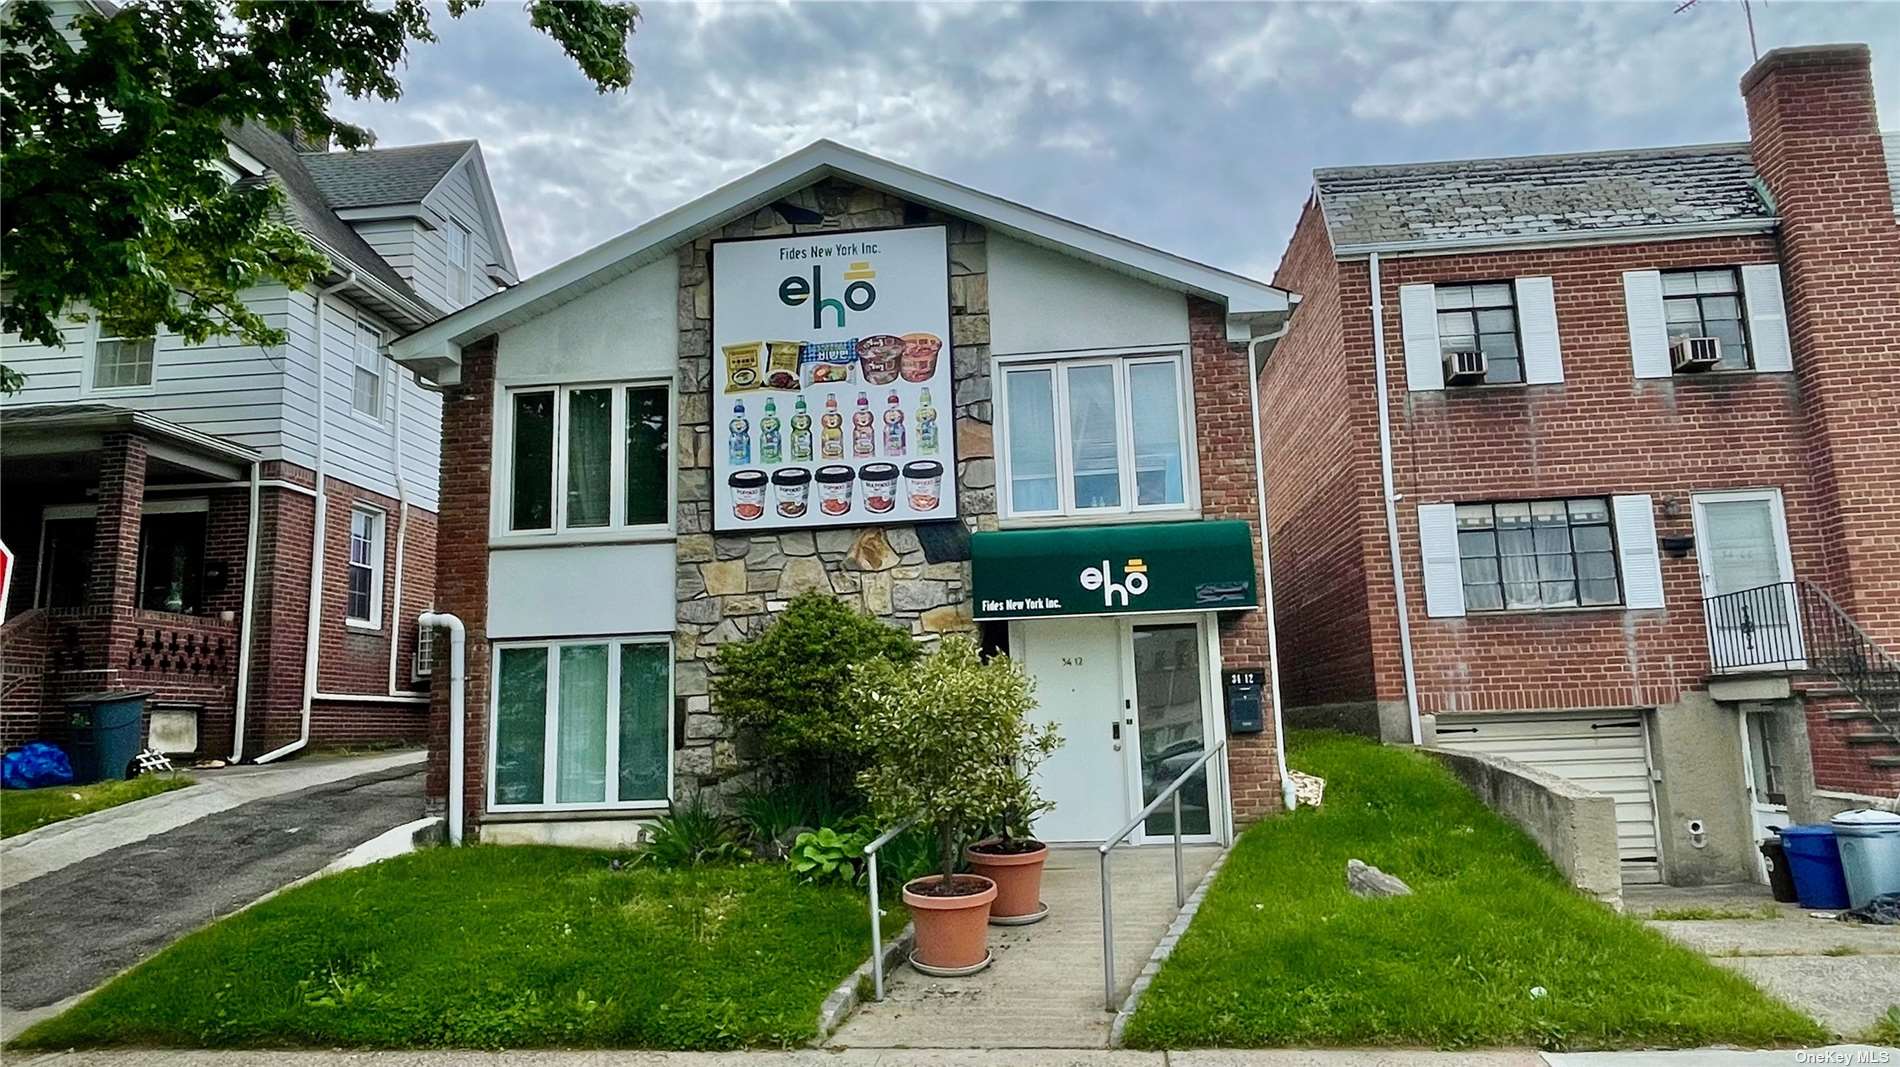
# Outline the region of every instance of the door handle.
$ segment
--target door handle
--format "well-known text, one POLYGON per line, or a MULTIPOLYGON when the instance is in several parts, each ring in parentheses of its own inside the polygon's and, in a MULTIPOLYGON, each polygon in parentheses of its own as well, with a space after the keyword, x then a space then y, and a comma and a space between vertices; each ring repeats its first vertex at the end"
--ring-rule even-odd
POLYGON ((1111 734, 1113 742, 1113 751, 1122 751, 1122 724, 1119 720, 1111 723, 1111 734))

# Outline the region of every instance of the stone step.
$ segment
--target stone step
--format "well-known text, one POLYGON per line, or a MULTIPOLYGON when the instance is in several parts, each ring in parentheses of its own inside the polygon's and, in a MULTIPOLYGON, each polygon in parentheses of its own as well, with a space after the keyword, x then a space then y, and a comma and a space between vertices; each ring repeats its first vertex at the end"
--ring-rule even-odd
POLYGON ((1884 733, 1852 733, 1845 738, 1847 744, 1854 746, 1900 746, 1900 739, 1896 739, 1893 735, 1884 733))

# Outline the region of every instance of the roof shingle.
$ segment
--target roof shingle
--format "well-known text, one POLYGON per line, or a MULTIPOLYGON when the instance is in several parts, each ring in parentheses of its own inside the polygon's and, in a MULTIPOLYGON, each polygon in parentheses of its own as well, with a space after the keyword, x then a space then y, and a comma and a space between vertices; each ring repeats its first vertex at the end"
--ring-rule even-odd
POLYGON ((1315 183, 1334 248, 1340 252, 1367 245, 1429 246, 1444 243, 1577 235, 1597 231, 1769 219, 1771 214, 1758 192, 1748 144, 1728 144, 1315 170, 1315 183))
POLYGON ((471 139, 350 152, 301 153, 305 164, 324 197, 337 209, 344 209, 420 202, 465 155, 475 143, 471 139))

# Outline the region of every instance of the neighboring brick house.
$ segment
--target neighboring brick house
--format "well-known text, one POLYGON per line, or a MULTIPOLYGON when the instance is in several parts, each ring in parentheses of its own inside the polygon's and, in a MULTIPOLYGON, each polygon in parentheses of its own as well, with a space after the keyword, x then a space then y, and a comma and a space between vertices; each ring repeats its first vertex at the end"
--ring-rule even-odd
MULTIPOLYGON (((394 344, 395 357, 444 384, 444 476, 438 557, 462 562, 442 575, 436 604, 468 627, 464 807, 485 841, 627 841, 677 797, 726 797, 757 774, 709 692, 715 649, 761 629, 794 593, 819 589, 920 638, 967 631, 1019 657, 1038 681, 1039 719, 1060 721, 1068 743, 1042 770, 1043 789, 1059 806, 1038 824, 1048 840, 1099 841, 1225 735, 1227 694, 1260 694, 1258 722, 1240 727, 1207 785, 1186 787, 1189 833, 1215 837, 1283 803, 1273 712, 1248 361, 1291 313, 1290 294, 821 141, 394 344)), ((448 796, 448 694, 435 691, 430 797, 448 796)))
POLYGON ((181 758, 274 759, 314 742, 421 741, 426 731, 427 661, 419 662, 415 618, 434 599, 440 395, 388 359, 386 342, 513 282, 513 263, 477 144, 466 141, 345 153, 247 126, 230 131, 222 169, 230 181, 275 183, 286 194, 286 218, 330 258, 330 268, 308 291, 268 285, 244 293, 245 302, 291 338, 280 348, 263 349, 221 336, 196 347, 177 337, 103 338, 94 319, 67 328, 63 350, 3 338, 0 361, 25 375, 25 390, 0 402, 6 449, 0 455, 1 537, 19 556, 1 639, 0 742, 69 741, 66 698, 103 690, 150 691, 148 742, 181 758))
POLYGON ((1744 77, 1749 143, 1321 170, 1275 281, 1308 298, 1262 374, 1271 527, 1288 720, 1325 722, 1515 757, 1615 795, 1625 880, 1694 883, 1759 876, 1755 842, 1771 825, 1815 818, 1900 785, 1900 480, 1900 176, 1900 137, 1879 135, 1865 46, 1777 49, 1744 77))

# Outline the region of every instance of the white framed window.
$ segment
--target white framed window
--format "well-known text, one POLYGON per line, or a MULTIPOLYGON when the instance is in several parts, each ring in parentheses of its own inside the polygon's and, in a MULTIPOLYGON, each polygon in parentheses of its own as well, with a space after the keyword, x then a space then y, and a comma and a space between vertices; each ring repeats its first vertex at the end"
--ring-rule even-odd
POLYGON ((384 515, 380 511, 357 508, 351 511, 348 551, 346 620, 350 625, 361 628, 379 629, 382 615, 382 565, 384 550, 384 515))
POLYGON ((90 362, 90 392, 102 393, 148 391, 154 384, 156 338, 130 338, 100 335, 95 341, 90 362))
POLYGON ((469 303, 471 274, 470 255, 471 242, 469 229, 458 221, 450 219, 444 229, 446 251, 448 296, 451 302, 457 306, 469 303))
POLYGON ((1192 392, 1181 353, 1144 353, 1124 356, 999 360, 993 370, 998 389, 1002 507, 1004 518, 1113 515, 1189 510, 1198 504, 1189 401, 1192 392))
POLYGON ((505 393, 502 420, 506 428, 505 461, 506 484, 499 532, 506 534, 582 534, 666 530, 672 525, 674 480, 670 451, 672 389, 663 382, 585 384, 512 388, 505 393))
POLYGON ((496 642, 490 727, 489 808, 494 811, 537 811, 571 809, 658 809, 666 807, 672 790, 673 708, 671 639, 663 635, 555 641, 496 642))
POLYGON ((384 372, 382 352, 382 334, 380 330, 366 323, 359 322, 356 327, 353 360, 352 410, 380 422, 383 418, 384 372))

